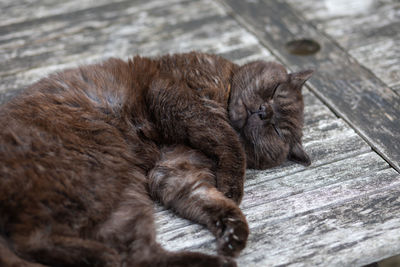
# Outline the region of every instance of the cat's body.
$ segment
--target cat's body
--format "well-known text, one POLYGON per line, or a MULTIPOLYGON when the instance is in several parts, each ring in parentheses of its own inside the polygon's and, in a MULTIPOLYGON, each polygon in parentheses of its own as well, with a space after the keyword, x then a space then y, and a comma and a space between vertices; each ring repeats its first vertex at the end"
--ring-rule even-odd
POLYGON ((240 67, 220 57, 196 53, 190 53, 152 59, 137 57, 127 62, 113 58, 103 63, 64 71, 41 80, 0 109, 0 240, 0 264, 7 266, 26 266, 35 263, 54 266, 120 266, 123 261, 130 266, 234 266, 234 261, 224 256, 236 256, 245 245, 249 233, 246 221, 237 204, 242 198, 246 157, 249 167, 262 168, 276 165, 289 158, 308 165, 309 159, 301 148, 301 133, 303 104, 300 91, 301 86, 310 75, 309 71, 292 77, 278 64, 259 62, 240 67), (155 241, 152 197, 183 216, 205 225, 216 235, 220 257, 188 252, 167 253, 155 241), (281 88, 283 101, 274 96, 278 84, 281 88), (275 97, 276 104, 261 104, 275 97), (257 82, 256 88, 244 88, 253 82, 257 82), (298 88, 287 90, 288 84, 298 88), (281 130, 276 127, 282 119, 281 130), (258 80, 250 77, 257 74, 258 80))

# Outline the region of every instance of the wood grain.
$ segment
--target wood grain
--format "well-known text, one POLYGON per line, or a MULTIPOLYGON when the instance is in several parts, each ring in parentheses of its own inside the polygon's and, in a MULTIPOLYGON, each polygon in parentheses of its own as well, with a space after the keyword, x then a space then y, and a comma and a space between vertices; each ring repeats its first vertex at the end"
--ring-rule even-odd
MULTIPOLYGON (((244 211, 247 216, 252 230, 247 247, 238 259, 239 265, 262 266, 360 266, 381 258, 390 256, 398 252, 400 248, 397 235, 399 222, 398 216, 392 216, 400 211, 400 177, 392 168, 386 168, 372 175, 362 176, 329 186, 278 201, 269 203, 244 211), (272 220, 277 213, 283 216, 272 220), (375 190, 378 183, 381 190, 375 190)), ((172 216, 163 229, 163 233, 158 236, 163 245, 172 250, 188 249, 211 253, 215 247, 213 235, 199 225, 186 225, 176 229, 175 224, 181 221, 183 226, 186 221, 172 216)))
MULTIPOLYGON (((72 10, 67 14, 58 14, 37 19, 30 21, 7 25, 0 27, 0 59, 2 63, 0 67, 0 92, 4 92, 0 98, 3 103, 13 96, 13 90, 19 90, 51 72, 83 64, 93 63, 109 57, 120 57, 126 59, 136 54, 152 56, 168 53, 196 50, 221 54, 233 60, 237 59, 246 60, 263 58, 271 61, 271 55, 268 51, 260 47, 256 38, 244 29, 234 19, 228 19, 223 9, 209 1, 202 2, 184 1, 175 0, 167 3, 163 1, 125 1, 78 10, 72 10)), ((50 14, 57 6, 50 6, 46 13, 50 14)), ((65 5, 60 3, 58 8, 63 9, 65 5)))
POLYGON ((254 265, 273 266, 291 265, 306 266, 361 266, 392 254, 398 253, 400 248, 396 229, 400 221, 398 217, 392 215, 399 211, 400 206, 398 174, 390 170, 378 174, 376 178, 388 177, 389 172, 393 175, 391 180, 398 180, 393 188, 388 188, 386 192, 374 194, 361 194, 356 198, 339 205, 332 205, 322 209, 296 217, 291 220, 282 221, 267 225, 260 225, 254 230, 244 255, 239 259, 239 263, 250 262, 254 265), (286 244, 279 251, 275 250, 277 244, 286 244))
MULTIPOLYGON (((388 170, 389 166, 385 163, 381 161, 375 153, 369 152, 355 157, 341 160, 328 164, 316 166, 310 169, 286 175, 282 177, 275 174, 277 172, 266 175, 255 183, 249 178, 245 185, 245 196, 242 202, 241 207, 246 214, 248 221, 252 223, 251 227, 255 227, 261 224, 272 223, 279 221, 290 219, 300 214, 321 208, 336 203, 342 203, 357 196, 370 192, 377 191, 394 183, 400 183, 399 176, 390 176, 386 177, 382 175, 371 176, 371 173, 379 173, 383 170, 388 170), (355 162, 359 163, 352 170, 348 167, 355 162), (375 178, 379 176, 381 180, 375 180, 379 178, 375 178), (379 182, 379 188, 377 188, 377 182, 379 182)), ((192 224, 185 220, 171 223, 171 219, 165 211, 161 217, 157 212, 159 217, 157 222, 162 236, 163 234, 192 224)))
POLYGON ((361 66, 350 55, 334 42, 321 33, 296 14, 284 1, 253 1, 223 0, 227 7, 231 9, 235 16, 239 20, 250 30, 286 64, 296 69, 306 66, 317 70, 309 82, 313 91, 320 98, 340 116, 353 126, 362 137, 395 168, 400 171, 400 113, 400 96, 390 89, 372 73, 361 66), (321 51, 312 56, 297 56, 289 54, 284 48, 286 43, 291 40, 305 37, 310 38, 318 41, 322 47, 321 51))
MULTIPOLYGON (((19 23, 26 21, 30 21, 41 18, 47 17, 51 17, 57 15, 74 12, 79 10, 101 6, 110 2, 111 1, 101 0, 92 1, 90 0, 74 0, 64 1, 42 0, 15 0, 11 1, 3 0, 0 3, 0 10, 2 10, 2 18, 0 22, 0 26, 19 23)), ((113 0, 113 3, 121 2, 121 0, 113 0)))
MULTIPOLYGON (((361 137, 341 118, 337 117, 330 108, 348 106, 349 100, 355 108, 345 111, 357 115, 363 107, 363 98, 369 98, 373 102, 372 89, 382 89, 374 77, 370 82, 363 68, 354 75, 353 61, 345 68, 341 65, 347 53, 328 46, 316 58, 297 60, 279 52, 283 45, 277 48, 273 42, 272 50, 289 69, 296 70, 320 65, 317 76, 310 83, 312 91, 304 89, 305 107, 304 144, 314 163, 308 168, 290 163, 264 171, 248 170, 242 207, 250 223, 251 234, 248 246, 238 259, 239 266, 273 266, 286 265, 309 266, 342 266, 365 264, 400 252, 397 234, 399 227, 398 215, 400 203, 400 177, 361 137), (325 98, 320 96, 328 89, 334 91, 326 93, 326 97, 342 92, 341 98, 325 98), (326 73, 329 68, 338 73, 337 80, 326 73), (354 99, 354 92, 363 93, 367 95, 354 99), (347 68, 351 69, 347 75, 341 72, 347 68), (316 97, 316 92, 324 102, 316 97)), ((81 64, 92 63, 111 56, 127 58, 137 53, 150 56, 168 53, 198 50, 220 54, 240 64, 257 59, 278 60, 263 44, 269 46, 266 38, 259 31, 259 26, 279 42, 304 33, 313 37, 320 37, 319 33, 313 33, 306 22, 296 25, 297 19, 287 18, 283 11, 261 9, 255 12, 254 23, 260 24, 253 29, 252 23, 244 22, 241 16, 249 16, 248 12, 255 8, 265 7, 266 1, 240 1, 247 9, 233 11, 218 2, 207 0, 190 1, 186 0, 112 1, 83 1, 17 0, 13 1, 0 1, 0 7, 4 14, 0 23, 0 103, 4 103, 27 85, 51 72, 81 64), (269 11, 277 14, 269 15, 273 23, 263 24, 256 17, 261 13, 266 17, 269 11), (286 29, 281 25, 290 25, 290 31, 286 29), (34 6, 37 12, 30 12, 34 6)), ((215 254, 215 242, 213 236, 201 226, 191 223, 156 205, 158 240, 169 250, 191 249, 215 254)), ((373 109, 391 103, 386 98, 371 106, 373 109)), ((378 113, 370 118, 379 120, 378 113)), ((370 121, 366 121, 373 127, 377 127, 370 121)))
POLYGON ((336 0, 309 0, 305 1, 299 0, 288 0, 292 7, 300 12, 307 20, 315 25, 319 29, 325 32, 349 52, 349 54, 359 61, 363 65, 370 69, 376 75, 392 88, 400 84, 400 52, 398 44, 400 40, 400 3, 395 0, 354 0, 350 1, 336 0))

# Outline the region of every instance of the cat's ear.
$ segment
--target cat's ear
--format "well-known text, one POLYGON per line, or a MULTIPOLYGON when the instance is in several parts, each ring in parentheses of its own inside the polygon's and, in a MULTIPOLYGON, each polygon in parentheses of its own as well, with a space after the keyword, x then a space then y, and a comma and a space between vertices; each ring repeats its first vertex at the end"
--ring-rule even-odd
POLYGON ((293 73, 289 74, 290 79, 291 83, 297 87, 297 88, 299 87, 301 88, 304 83, 311 77, 314 71, 314 70, 309 69, 311 70, 307 70, 293 73))
POLYGON ((311 163, 311 161, 309 157, 300 143, 297 143, 293 146, 292 146, 290 150, 287 159, 288 157, 288 160, 301 164, 305 166, 309 166, 311 163))

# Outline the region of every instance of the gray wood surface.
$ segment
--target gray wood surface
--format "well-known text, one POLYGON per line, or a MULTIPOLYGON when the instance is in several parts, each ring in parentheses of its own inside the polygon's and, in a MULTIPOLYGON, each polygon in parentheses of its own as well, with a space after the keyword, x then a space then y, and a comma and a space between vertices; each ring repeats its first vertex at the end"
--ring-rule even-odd
MULTIPOLYGON (((64 4, 58 1, 60 10, 54 15, 41 17, 37 19, 0 26, 0 76, 1 80, 0 91, 4 92, 0 100, 4 102, 12 96, 15 89, 19 90, 51 72, 61 69, 88 63, 96 62, 109 57, 117 57, 126 58, 135 54, 150 55, 198 50, 221 54, 233 59, 238 58, 269 58, 270 54, 267 50, 260 50, 257 39, 231 19, 225 20, 225 11, 211 2, 207 5, 203 2, 174 0, 167 3, 163 0, 153 1, 125 1, 88 8, 93 1, 83 1, 82 7, 87 7, 76 11, 76 5, 68 5, 72 9, 64 8, 64 4)), ((18 8, 19 15, 29 19, 31 12, 29 4, 27 9, 22 6, 18 8)), ((44 14, 50 14, 58 7, 53 3, 44 14)))
MULTIPOLYGON (((380 94, 372 94, 372 88, 386 90, 372 73, 361 79, 358 75, 365 75, 365 70, 352 60, 348 61, 351 70, 358 65, 357 74, 352 80, 338 66, 331 69, 339 75, 336 83, 332 82, 330 74, 325 72, 336 62, 342 64, 347 52, 328 46, 331 52, 327 55, 323 53, 317 58, 321 64, 317 79, 310 80, 311 91, 305 88, 305 110, 304 145, 313 162, 309 168, 290 163, 264 171, 247 170, 244 199, 241 206, 249 221, 251 232, 248 246, 238 258, 239 266, 355 266, 365 264, 400 253, 400 223, 398 218, 400 203, 400 175, 383 160, 360 136, 347 122, 333 113, 330 108, 343 107, 342 101, 350 101, 355 108, 364 108, 363 99, 378 99, 376 104, 371 104, 371 108, 387 105, 394 110, 386 114, 391 117, 398 107, 388 100, 392 96, 390 90, 385 100, 379 100, 380 94), (326 91, 333 85, 340 86, 345 93, 333 104, 329 99, 331 93, 326 91), (359 84, 368 95, 351 100, 352 94, 359 84)), ((315 60, 288 58, 274 42, 271 47, 268 39, 259 31, 266 29, 266 33, 281 34, 277 42, 304 32, 312 33, 306 20, 303 25, 293 25, 294 21, 280 11, 265 8, 266 1, 239 1, 227 0, 223 3, 239 2, 245 6, 239 11, 217 2, 209 0, 190 1, 186 0, 114 1, 73 0, 69 1, 29 0, 0 1, 1 18, 0 26, 0 104, 4 102, 31 83, 51 72, 65 68, 98 61, 111 56, 126 58, 138 53, 151 56, 160 54, 197 50, 220 54, 241 64, 254 59, 280 60, 293 70, 314 66, 315 60), (282 32, 282 28, 276 28, 277 23, 281 25, 291 25, 290 31, 282 32), (261 15, 270 17, 267 24, 259 20, 261 15), (252 23, 242 21, 245 16, 252 16, 252 23)), ((192 223, 155 204, 158 238, 162 245, 171 250, 187 249, 215 253, 215 242, 211 234, 201 226, 192 223)), ((357 114, 358 109, 349 109, 341 114, 352 125, 353 113, 357 114)), ((320 37, 315 33, 310 37, 320 37)), ((377 121, 381 117, 371 117, 377 121)), ((367 119, 372 127, 377 127, 367 119)))
POLYGON ((349 54, 355 58, 362 64, 371 70, 388 85, 398 92, 400 83, 400 49, 399 45, 400 39, 400 2, 396 0, 354 0, 350 1, 338 0, 288 0, 292 7, 299 12, 319 29, 327 33, 334 40, 347 50, 349 54))
MULTIPOLYGON (((243 266, 279 266, 283 265, 312 266, 360 266, 392 255, 399 252, 398 231, 399 218, 392 215, 399 212, 399 178, 389 169, 374 173, 374 178, 367 176, 361 177, 355 181, 351 180, 344 184, 338 184, 308 193, 309 199, 301 195, 288 200, 284 200, 292 205, 309 207, 309 203, 316 202, 325 202, 326 206, 313 209, 299 209, 299 212, 283 216, 275 220, 270 219, 269 211, 280 209, 288 214, 287 207, 279 205, 274 202, 252 209, 244 210, 250 222, 252 231, 248 245, 238 260, 239 264, 243 266), (375 181, 386 181, 387 192, 372 194, 362 189, 364 185, 370 182, 374 183, 371 179, 375 181), (341 192, 348 195, 348 199, 343 199, 332 192, 341 192), (307 200, 303 203, 295 202, 302 199, 307 200)), ((210 252, 215 248, 212 236, 200 226, 194 225, 182 226, 178 229, 168 228, 182 219, 171 216, 162 230, 163 234, 159 235, 159 239, 168 248, 172 250, 187 249, 210 252)))
POLYGON ((288 65, 296 69, 306 66, 317 70, 309 82, 313 91, 340 116, 356 129, 360 135, 368 141, 371 146, 396 168, 400 172, 400 96, 369 71, 362 66, 344 50, 324 34, 318 31, 303 18, 294 12, 285 1, 255 1, 223 0, 227 8, 231 9, 237 19, 241 21, 243 25, 253 32, 277 57, 288 65), (292 40, 306 37, 316 40, 321 46, 321 51, 311 56, 301 56, 291 55, 285 48, 285 44, 292 40))

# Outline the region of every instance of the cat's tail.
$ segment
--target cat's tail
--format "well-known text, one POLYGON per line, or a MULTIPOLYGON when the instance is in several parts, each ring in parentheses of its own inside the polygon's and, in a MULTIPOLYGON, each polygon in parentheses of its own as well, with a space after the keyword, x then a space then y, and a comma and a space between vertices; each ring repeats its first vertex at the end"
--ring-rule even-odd
POLYGON ((0 236, 0 266, 5 267, 46 267, 43 265, 26 261, 23 259, 17 256, 11 248, 10 248, 8 243, 4 237, 0 236))

